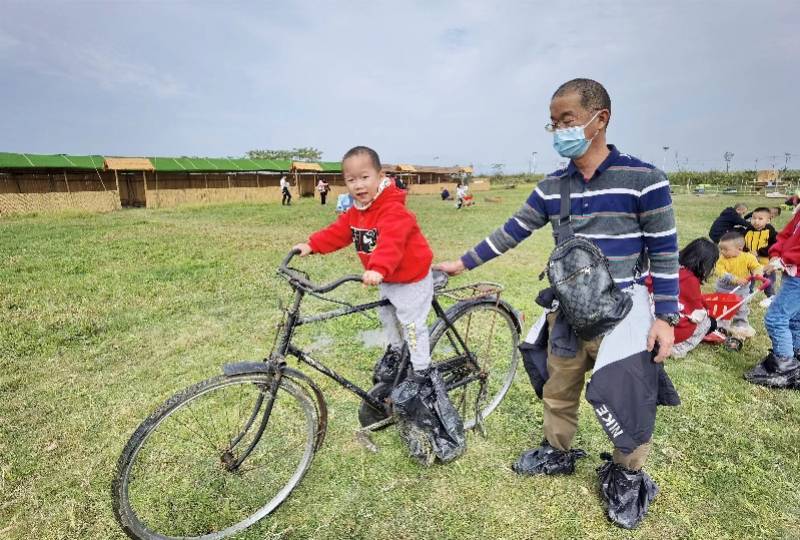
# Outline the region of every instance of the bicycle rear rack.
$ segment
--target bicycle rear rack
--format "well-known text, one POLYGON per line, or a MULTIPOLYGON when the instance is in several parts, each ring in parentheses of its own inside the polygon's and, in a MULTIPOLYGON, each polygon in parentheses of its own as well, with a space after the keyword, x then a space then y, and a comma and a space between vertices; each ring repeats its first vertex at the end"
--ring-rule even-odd
POLYGON ((466 285, 447 289, 437 292, 437 296, 442 296, 455 301, 462 301, 478 299, 493 296, 499 297, 504 288, 502 285, 492 282, 476 282, 466 285))

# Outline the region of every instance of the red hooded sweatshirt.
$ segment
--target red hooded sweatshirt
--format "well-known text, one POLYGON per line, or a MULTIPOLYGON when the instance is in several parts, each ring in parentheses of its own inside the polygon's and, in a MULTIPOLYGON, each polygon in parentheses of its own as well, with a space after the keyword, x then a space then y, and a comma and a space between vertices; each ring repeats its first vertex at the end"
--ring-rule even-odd
POLYGON ((791 265, 800 266, 800 211, 793 218, 778 235, 776 243, 769 249, 769 257, 779 257, 782 261, 784 265, 791 265))
POLYGON ((433 257, 431 250, 417 223, 415 215, 405 207, 405 192, 397 188, 393 183, 389 183, 376 197, 368 207, 362 210, 354 206, 344 213, 331 225, 312 234, 308 239, 313 252, 324 254, 335 251, 353 243, 365 269, 375 271, 383 275, 386 283, 410 283, 419 281, 428 274, 433 257))

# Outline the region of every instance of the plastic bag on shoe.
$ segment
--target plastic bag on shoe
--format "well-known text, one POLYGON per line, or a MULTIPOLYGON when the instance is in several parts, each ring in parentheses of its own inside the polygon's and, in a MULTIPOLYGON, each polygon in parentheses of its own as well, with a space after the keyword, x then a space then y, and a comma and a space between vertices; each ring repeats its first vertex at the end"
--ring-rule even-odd
POLYGON ((586 452, 581 449, 572 449, 568 451, 564 451, 554 448, 545 439, 540 447, 529 450, 522 453, 519 458, 512 466, 512 470, 518 474, 523 475, 535 475, 540 474, 551 475, 562 474, 566 475, 574 473, 576 460, 587 456, 586 452))
POLYGON ((384 383, 393 384, 397 378, 398 371, 404 357, 408 355, 408 350, 405 345, 401 348, 397 348, 389 346, 382 357, 376 363, 373 372, 373 384, 384 383))
POLYGON ((779 388, 800 389, 800 362, 796 357, 786 358, 777 358, 771 350, 762 361, 749 371, 744 374, 744 378, 749 382, 753 384, 774 388, 779 388))
POLYGON ((391 397, 394 407, 394 412, 401 436, 408 446, 411 456, 427 467, 437 459, 445 463, 451 461, 466 451, 466 441, 462 419, 448 397, 445 385, 437 370, 431 369, 426 376, 414 375, 401 382, 392 392, 391 397))
POLYGON ((613 462, 609 454, 602 454, 601 457, 606 460, 597 470, 599 481, 600 493, 606 507, 609 519, 616 524, 627 529, 633 529, 640 523, 647 513, 649 506, 659 491, 658 487, 649 475, 643 470, 633 471, 613 462))

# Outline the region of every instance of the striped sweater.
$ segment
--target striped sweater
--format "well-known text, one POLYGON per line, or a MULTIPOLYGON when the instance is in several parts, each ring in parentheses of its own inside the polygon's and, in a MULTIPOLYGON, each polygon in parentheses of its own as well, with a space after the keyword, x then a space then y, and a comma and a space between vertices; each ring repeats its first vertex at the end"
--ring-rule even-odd
POLYGON ((609 145, 610 154, 590 180, 586 182, 574 163, 547 176, 540 182, 520 209, 501 227, 460 258, 467 269, 472 269, 506 252, 549 222, 556 228, 560 211, 560 181, 571 181, 571 205, 572 227, 576 235, 592 240, 608 259, 611 274, 622 289, 633 284, 638 260, 642 256, 640 283, 648 274, 652 276, 655 313, 678 313, 678 249, 674 215, 668 181, 665 174, 651 165, 618 151, 613 145, 609 145))

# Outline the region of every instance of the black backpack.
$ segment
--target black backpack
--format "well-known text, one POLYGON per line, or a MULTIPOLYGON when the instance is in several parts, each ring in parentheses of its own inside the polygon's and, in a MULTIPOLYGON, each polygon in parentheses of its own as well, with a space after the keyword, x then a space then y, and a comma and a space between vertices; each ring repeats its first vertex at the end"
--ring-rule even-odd
POLYGON ((561 179, 561 203, 559 221, 555 232, 556 246, 547 263, 546 273, 559 308, 580 339, 591 340, 608 333, 628 314, 632 307, 632 299, 617 286, 610 272, 607 259, 597 246, 588 239, 575 236, 570 223, 570 178, 561 179))

